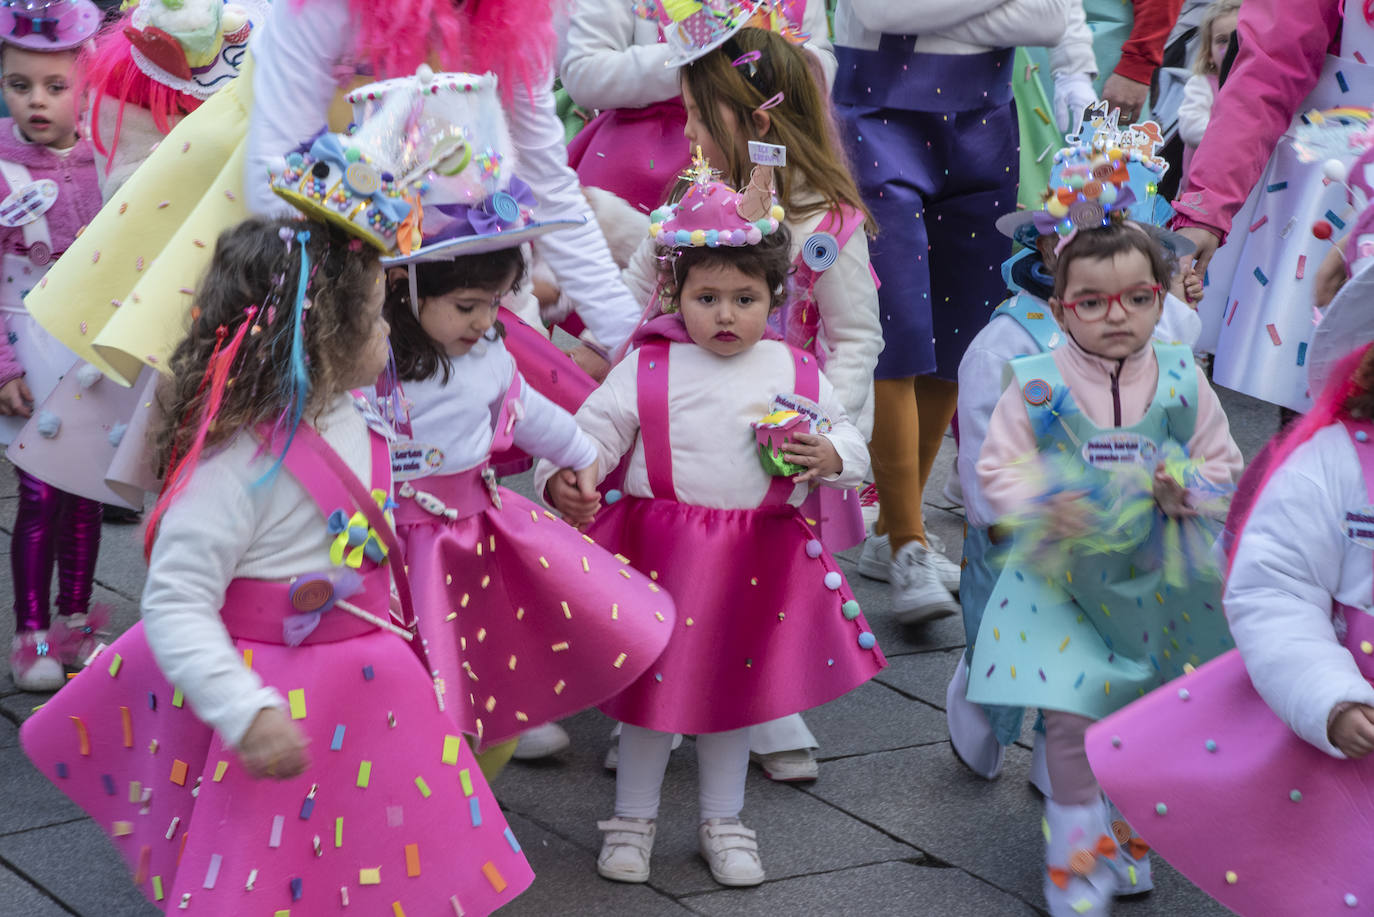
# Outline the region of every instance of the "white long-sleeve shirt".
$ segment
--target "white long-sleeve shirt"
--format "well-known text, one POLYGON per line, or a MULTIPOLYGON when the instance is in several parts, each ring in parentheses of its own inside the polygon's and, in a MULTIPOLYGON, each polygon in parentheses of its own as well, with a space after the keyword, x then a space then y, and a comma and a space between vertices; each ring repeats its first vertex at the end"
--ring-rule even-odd
MULTIPOLYGON (((753 423, 767 414, 775 395, 795 393, 793 357, 784 343, 763 340, 744 353, 724 358, 694 344, 671 344, 668 381, 669 435, 673 480, 678 501, 710 508, 733 509, 758 507, 773 481, 761 468, 753 423)), ((630 496, 652 497, 641 438, 636 379, 642 351, 636 350, 619 363, 576 413, 577 422, 597 446, 601 477, 616 467, 627 452, 631 456, 622 490, 630 496)), ((869 465, 866 441, 850 421, 828 380, 821 374, 819 403, 835 425, 827 435, 844 463, 841 472, 823 483, 844 489, 861 485, 869 465)), ((557 467, 543 460, 535 468, 536 490, 541 493, 557 467)), ((808 485, 796 485, 788 502, 798 506, 808 494, 808 485)))
MULTIPOLYGON (((820 321, 817 349, 826 355, 825 371, 848 415, 866 438, 871 437, 873 375, 883 344, 878 295, 870 267, 867 237, 861 229, 854 233, 842 248, 835 263, 821 274, 813 290, 820 321)), ((658 283, 657 246, 647 237, 636 251, 622 275, 636 300, 647 305, 658 283)), ((825 216, 823 212, 795 221, 789 219, 786 224, 791 232, 792 259, 796 259, 808 237, 816 231, 825 216)))
POLYGON ((1201 142, 1210 121, 1211 113, 1215 97, 1212 81, 1207 75, 1194 74, 1187 81, 1184 88, 1184 96, 1178 111, 1178 133, 1185 145, 1196 148, 1201 142))
MULTIPOLYGON (((577 104, 592 109, 640 108, 680 96, 679 68, 665 66, 671 55, 668 44, 659 41, 659 24, 636 15, 631 4, 622 0, 578 0, 563 46, 559 71, 563 84, 577 104)), ((827 90, 833 80, 836 64, 828 35, 828 25, 824 0, 808 0, 803 17, 802 29, 811 35, 805 46, 821 66, 827 90)))
MULTIPOLYGON (((1034 336, 1011 316, 996 314, 970 343, 959 365, 958 412, 959 441, 956 466, 965 501, 966 517, 971 525, 987 529, 997 521, 997 516, 983 495, 976 468, 993 412, 1003 392, 1007 364, 1016 357, 1040 353, 1041 349, 1034 336)), ((1201 322, 1195 311, 1171 294, 1166 294, 1161 316, 1154 333, 1154 339, 1166 343, 1180 343, 1192 348, 1201 334, 1201 322)), ((1045 302, 1044 311, 1049 315, 1049 307, 1045 302)))
POLYGON ((1024 46, 1053 47, 1061 41, 1068 23, 1068 7, 1072 0, 904 0, 839 0, 834 16, 835 45, 875 51, 883 34, 915 35, 914 52, 936 54, 975 54, 991 49, 1024 46))
MULTIPOLYGON (((473 468, 487 460, 493 439, 493 420, 517 370, 502 340, 483 341, 465 355, 449 358, 450 375, 446 384, 440 373, 426 380, 403 382, 405 398, 409 405, 413 440, 438 448, 445 454, 440 473, 449 474, 473 468)), ((530 455, 550 459, 557 467, 584 468, 596 460, 596 446, 581 432, 572 416, 525 383, 518 394, 524 417, 512 428, 516 445, 530 455)))
MULTIPOLYGON (((297 148, 325 126, 327 111, 338 90, 338 66, 351 58, 355 38, 347 0, 312 0, 308 3, 273 2, 268 27, 256 31, 252 42, 254 99, 245 165, 249 209, 258 214, 290 214, 291 206, 274 194, 263 178, 280 157, 297 148)), ((536 220, 585 219, 584 225, 554 232, 538 239, 534 245, 559 279, 561 289, 596 338, 607 347, 618 347, 634 329, 639 313, 623 283, 574 172, 568 167, 564 129, 556 114, 550 72, 537 87, 514 86, 513 102, 506 111, 507 124, 518 158, 518 175, 531 186, 538 201, 536 220)))
MULTIPOLYGON (((232 746, 237 745, 261 708, 286 706, 283 698, 246 665, 219 616, 228 584, 238 577, 286 582, 295 576, 332 569, 328 551, 332 540, 319 507, 295 478, 283 468, 265 483, 258 483, 275 459, 258 455, 259 440, 242 434, 223 449, 201 460, 187 487, 163 517, 152 551, 142 599, 142 617, 149 645, 168 682, 181 689, 197 715, 232 746)), ((364 483, 371 481, 371 450, 367 426, 348 396, 342 396, 316 423, 316 430, 364 483)))
POLYGON ((1374 601, 1374 551, 1348 538, 1344 529, 1346 512, 1369 512, 1369 498, 1358 458, 1343 426, 1334 423, 1297 448, 1281 468, 1275 471, 1253 508, 1238 545, 1223 598, 1233 637, 1256 689, 1273 711, 1303 739, 1334 757, 1344 757, 1327 739, 1328 719, 1334 707, 1345 702, 1374 705, 1374 688, 1360 673, 1350 652, 1340 642, 1332 601, 1371 612, 1374 601))

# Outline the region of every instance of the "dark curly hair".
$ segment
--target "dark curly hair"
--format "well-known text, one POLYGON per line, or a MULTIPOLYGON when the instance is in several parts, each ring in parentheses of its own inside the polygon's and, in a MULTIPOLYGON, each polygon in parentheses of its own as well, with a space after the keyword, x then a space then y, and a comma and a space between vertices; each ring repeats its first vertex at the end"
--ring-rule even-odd
POLYGON ((779 308, 786 302, 786 288, 792 265, 791 236, 785 224, 780 224, 776 230, 762 238, 758 244, 746 246, 688 247, 672 249, 659 246, 659 280, 661 285, 660 300, 666 311, 674 311, 680 307, 681 290, 692 269, 699 266, 727 266, 736 268, 745 275, 763 279, 772 295, 769 311, 779 308))
POLYGON ((1101 228, 1086 229, 1079 232, 1059 253, 1054 270, 1055 279, 1053 296, 1061 300, 1068 285, 1069 267, 1078 259, 1111 259, 1120 254, 1137 251, 1147 258, 1154 281, 1167 291, 1172 274, 1169 255, 1157 237, 1136 223, 1126 220, 1120 212, 1110 214, 1109 224, 1101 228))
POLYGON ((254 218, 227 230, 218 239, 210 265, 194 295, 189 332, 170 357, 169 369, 173 377, 161 390, 162 425, 153 433, 157 469, 165 473, 171 455, 186 455, 205 409, 210 387, 204 384, 207 368, 219 342, 233 337, 255 305, 252 330, 243 337, 223 398, 205 442, 206 449, 229 439, 240 431, 276 420, 288 406, 292 334, 282 332, 292 319, 303 249, 295 234, 308 230, 307 250, 312 269, 307 291, 310 303, 304 322, 304 346, 311 387, 305 408, 307 416, 316 415, 346 388, 339 382, 372 334, 371 321, 360 307, 376 277, 379 253, 331 226, 297 220, 254 218), (289 251, 283 233, 291 238, 289 251))
MULTIPOLYGON (((524 256, 519 246, 485 253, 457 257, 451 261, 418 263, 415 267, 417 294, 422 300, 446 295, 458 289, 476 289, 495 293, 518 292, 526 272, 524 256)), ((403 273, 397 272, 388 281, 385 315, 391 327, 391 343, 397 375, 401 381, 422 381, 440 374, 445 384, 449 379, 450 365, 443 348, 425 332, 410 301, 409 284, 403 273)), ((499 320, 493 329, 498 337, 504 337, 504 327, 499 320)))

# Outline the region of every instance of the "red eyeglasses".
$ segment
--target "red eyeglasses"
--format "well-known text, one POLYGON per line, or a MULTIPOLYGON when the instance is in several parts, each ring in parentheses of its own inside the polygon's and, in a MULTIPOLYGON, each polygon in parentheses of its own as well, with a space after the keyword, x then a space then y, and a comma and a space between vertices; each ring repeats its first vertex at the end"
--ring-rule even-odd
POLYGON ((1094 322, 1104 320, 1109 313, 1113 303, 1119 303, 1127 314, 1134 312, 1142 312, 1152 308, 1158 303, 1164 289, 1160 284, 1132 287, 1113 295, 1093 294, 1071 301, 1063 301, 1062 305, 1076 314, 1079 319, 1085 322, 1094 322))

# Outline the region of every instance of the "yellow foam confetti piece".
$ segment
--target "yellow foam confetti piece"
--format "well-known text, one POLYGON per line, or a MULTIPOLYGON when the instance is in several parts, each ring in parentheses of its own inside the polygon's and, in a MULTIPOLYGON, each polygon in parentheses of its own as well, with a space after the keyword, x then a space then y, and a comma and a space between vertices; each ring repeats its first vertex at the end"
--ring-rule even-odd
POLYGON ((524 607, 519 607, 516 611, 516 615, 517 621, 523 620, 525 613, 524 607))
POLYGON ((492 886, 495 891, 499 893, 504 891, 507 887, 507 883, 497 867, 492 861, 487 861, 482 867, 482 872, 492 886))
POLYGON ((441 758, 442 763, 448 765, 456 765, 459 757, 461 741, 461 737, 454 735, 446 735, 444 739, 443 748, 441 758))
POLYGON ((496 705, 496 700, 494 696, 489 696, 484 705, 487 713, 491 713, 496 705))
POLYGON ((379 885, 381 881, 380 876, 380 866, 373 868, 361 868, 359 871, 359 884, 364 886, 373 885, 379 885))
POLYGON ((529 718, 527 714, 521 711, 517 710, 514 715, 518 722, 524 723, 528 722, 529 718))
POLYGON ((116 837, 123 837, 132 834, 134 829, 132 822, 126 821, 114 821, 112 828, 112 834, 116 837))
POLYGON ((648 585, 649 590, 652 592, 657 593, 661 591, 659 587, 655 584, 651 582, 648 585))
POLYGON ((540 564, 543 568, 548 569, 550 565, 549 564, 545 557, 541 556, 538 559, 540 564))
MULTIPOLYGON (((399 901, 393 901, 392 905, 393 911, 393 917, 406 917, 404 909, 399 901)), ((418 870, 417 872, 413 875, 418 875, 418 870)))
POLYGON ((627 658, 627 653, 621 652, 613 663, 613 666, 618 669, 622 667, 627 658))
POLYGON ((570 644, 566 641, 561 641, 551 646, 551 650, 556 653, 566 651, 569 649, 570 644))
POLYGON ((470 601, 470 593, 464 593, 460 601, 460 608, 466 608, 470 601))
POLYGON ((584 573, 588 573, 590 572, 588 559, 585 555, 581 559, 581 563, 584 573))
POLYGON ((184 695, 180 688, 174 689, 172 703, 175 708, 182 708, 184 704, 184 695))
POLYGON ((288 701, 292 720, 297 720, 306 718, 306 709, 304 689, 293 689, 288 692, 288 701))
POLYGON ((560 695, 566 687, 566 682, 561 679, 554 685, 554 692, 556 695, 560 695))
POLYGON ((477 630, 476 637, 478 643, 482 643, 485 641, 487 634, 486 628, 482 627, 477 630))
POLYGON ((474 790, 469 769, 464 768, 459 772, 460 783, 465 797, 469 797, 473 795, 474 790))
POLYGON ((336 817, 335 824, 334 846, 337 848, 341 848, 343 841, 343 817, 336 817))
MULTIPOLYGON (((405 846, 405 855, 407 874, 408 877, 414 877, 419 876, 421 872, 418 849, 418 843, 410 843, 405 846)), ((399 909, 399 904, 395 906, 399 909)))
POLYGON ((274 917, 290 917, 290 912, 288 908, 283 910, 278 910, 274 912, 274 917))
POLYGON ((655 611, 654 614, 656 619, 661 623, 666 621, 665 617, 660 611, 655 611))
POLYGON ((1106 681, 1104 684, 1104 693, 1108 695, 1110 694, 1111 686, 1110 681, 1106 681))
POLYGON ((1059 650, 1061 653, 1067 648, 1070 643, 1071 637, 1066 636, 1059 646, 1059 650))
POLYGON ((422 776, 417 776, 414 781, 422 796, 427 799, 431 796, 432 792, 427 783, 422 776))
POLYGON ((517 665, 517 658, 515 655, 511 655, 508 661, 508 666, 509 670, 514 671, 517 665))
POLYGON ((228 762, 223 760, 217 762, 213 777, 213 782, 221 782, 227 770, 228 762))
POLYGON ((360 788, 367 788, 369 784, 372 762, 364 760, 360 762, 356 785, 360 788))
POLYGON ((1000 640, 1000 630, 997 628, 995 626, 993 632, 995 640, 1000 640))
POLYGON ((615 559, 621 563, 626 565, 630 565, 631 561, 627 557, 622 554, 618 553, 614 555, 615 559))
POLYGON ((1014 665, 1010 667, 1010 673, 1012 678, 1015 679, 1016 677, 1016 670, 1014 665))
POLYGON ((163 885, 161 876, 153 876, 151 880, 155 899, 157 901, 162 901, 164 897, 163 885))
POLYGON ((122 666, 122 655, 115 653, 109 667, 109 675, 116 678, 122 666))
POLYGON ((624 569, 620 569, 617 573, 627 580, 632 578, 632 577, 628 570, 624 569))
POLYGON ((485 589, 489 587, 491 579, 490 575, 484 575, 480 583, 480 588, 485 589))
POLYGON ((560 605, 564 613, 566 619, 572 619, 572 614, 568 604, 566 601, 560 601, 560 605))
POLYGON ((129 785, 129 803, 138 803, 141 797, 142 785, 140 781, 131 781, 129 785))
POLYGON ((1071 584, 1073 580, 1071 571, 1066 571, 1066 578, 1067 582, 1071 584))
POLYGON ((253 650, 250 648, 243 650, 243 659, 245 667, 251 669, 253 662, 253 650))

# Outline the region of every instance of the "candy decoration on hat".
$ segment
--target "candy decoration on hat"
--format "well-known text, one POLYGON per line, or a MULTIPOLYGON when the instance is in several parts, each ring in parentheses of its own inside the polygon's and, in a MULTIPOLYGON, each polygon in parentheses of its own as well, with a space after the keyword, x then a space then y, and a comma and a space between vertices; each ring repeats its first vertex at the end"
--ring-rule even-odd
MULTIPOLYGON (((777 204, 772 184, 772 165, 756 164, 746 188, 737 192, 718 180, 719 173, 712 169, 698 146, 691 168, 682 177, 691 183, 680 201, 664 205, 651 213, 650 237, 666 248, 736 246, 756 245, 763 237, 776 231, 785 214, 782 207, 777 204)), ((778 148, 768 147, 770 152, 778 148)))
POLYGON ((122 31, 131 45, 131 59, 143 74, 158 83, 201 100, 207 99, 237 75, 246 53, 247 42, 255 26, 265 21, 269 8, 266 0, 139 0, 122 31))
POLYGON ((36 51, 60 51, 78 47, 94 35, 101 24, 101 13, 89 0, 7 0, 0 7, 0 42, 36 51))
POLYGON ((718 47, 746 25, 756 24, 750 21, 770 4, 757 0, 642 0, 634 4, 635 13, 643 18, 654 19, 659 23, 671 53, 665 65, 669 67, 681 66, 699 58, 718 47))

